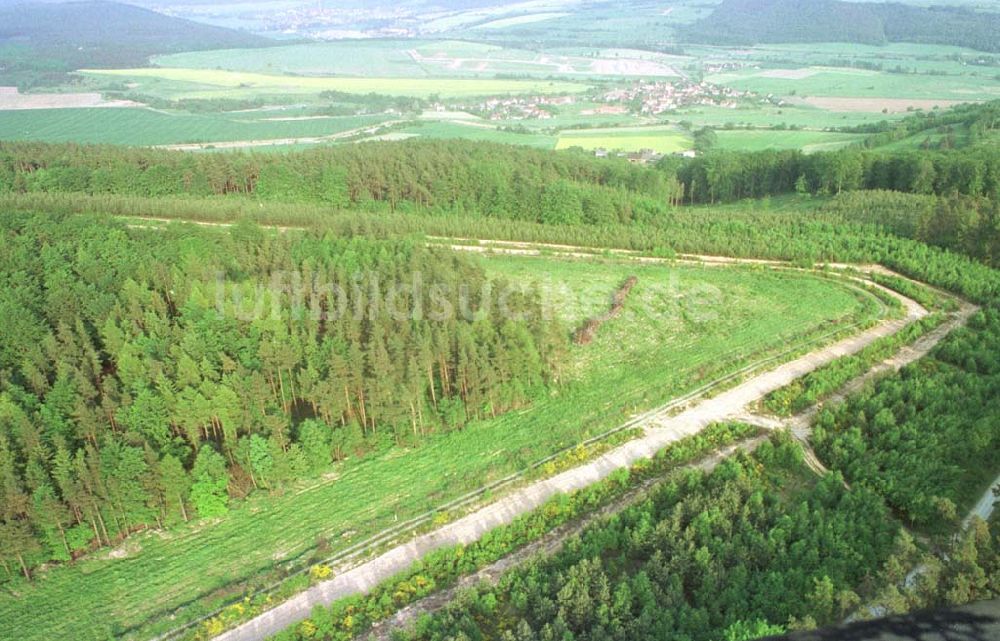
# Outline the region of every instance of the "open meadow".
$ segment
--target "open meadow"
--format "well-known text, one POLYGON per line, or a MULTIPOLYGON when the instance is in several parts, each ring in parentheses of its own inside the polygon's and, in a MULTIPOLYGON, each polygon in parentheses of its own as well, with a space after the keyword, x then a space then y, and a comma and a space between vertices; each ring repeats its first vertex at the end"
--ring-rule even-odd
POLYGON ((690 137, 673 127, 667 126, 656 126, 652 127, 633 127, 566 130, 560 133, 556 148, 563 149, 578 147, 589 150, 601 148, 611 151, 623 151, 630 152, 649 149, 659 153, 670 154, 691 149, 692 141, 690 137))
POLYGON ((81 109, 53 109, 0 112, 0 140, 33 140, 53 142, 106 143, 144 146, 299 138, 324 138, 378 125, 388 119, 382 115, 334 117, 297 117, 276 111, 211 114, 194 114, 178 111, 163 111, 140 108, 121 108, 81 109))
POLYGON ((863 140, 863 135, 816 131, 794 130, 782 131, 778 130, 722 130, 717 132, 718 141, 717 147, 721 149, 753 151, 791 149, 799 149, 807 153, 835 150, 863 140))
POLYGON ((500 124, 486 124, 480 125, 451 120, 431 120, 411 124, 400 130, 401 134, 414 137, 423 137, 437 139, 461 139, 503 143, 549 149, 555 148, 556 138, 549 134, 534 130, 524 131, 503 130, 500 124))
POLYGON ((954 103, 997 99, 1000 95, 1000 82, 984 82, 983 78, 972 76, 943 76, 924 74, 906 74, 842 67, 817 66, 791 69, 754 69, 708 75, 705 80, 743 90, 802 99, 808 103, 809 98, 842 98, 840 103, 822 102, 813 105, 836 112, 859 111, 877 112, 885 109, 891 112, 905 111, 909 108, 931 108, 934 103, 944 108, 954 103), (859 105, 851 104, 850 100, 866 100, 859 105))
POLYGON ((685 59, 651 56, 646 52, 622 50, 541 51, 460 40, 345 40, 329 42, 300 44, 262 49, 228 50, 193 52, 157 57, 153 61, 158 67, 216 70, 307 76, 332 75, 363 77, 419 78, 424 77, 469 77, 492 78, 497 74, 516 74, 520 76, 551 77, 677 77, 676 63, 685 59))
POLYGON ((155 90, 156 94, 169 99, 228 97, 272 93, 318 94, 324 91, 336 91, 358 94, 373 93, 394 96, 409 96, 425 98, 435 96, 455 98, 501 94, 522 94, 529 93, 552 94, 576 93, 585 92, 587 85, 564 81, 455 78, 314 77, 185 68, 137 68, 110 70, 82 70, 84 75, 116 78, 135 85, 135 91, 155 90), (145 87, 145 79, 153 79, 152 87, 145 87), (156 85, 155 81, 166 81, 174 85, 156 85))
POLYGON ((0 594, 0 637, 34 641, 68 638, 102 641, 110 634, 129 639, 149 638, 243 593, 245 580, 258 585, 275 578, 279 564, 310 559, 320 541, 327 555, 530 464, 549 454, 615 427, 636 413, 661 404, 761 358, 783 352, 878 313, 871 296, 817 275, 759 269, 626 263, 598 258, 584 261, 539 257, 484 256, 481 261, 489 273, 526 287, 539 281, 553 310, 571 327, 607 309, 611 295, 629 275, 639 278, 621 316, 603 326, 590 346, 573 346, 560 389, 531 407, 434 437, 417 448, 397 447, 340 463, 321 478, 298 483, 273 496, 260 493, 221 520, 204 520, 185 528, 132 537, 118 550, 40 572, 37 581, 22 588, 18 599, 0 594))

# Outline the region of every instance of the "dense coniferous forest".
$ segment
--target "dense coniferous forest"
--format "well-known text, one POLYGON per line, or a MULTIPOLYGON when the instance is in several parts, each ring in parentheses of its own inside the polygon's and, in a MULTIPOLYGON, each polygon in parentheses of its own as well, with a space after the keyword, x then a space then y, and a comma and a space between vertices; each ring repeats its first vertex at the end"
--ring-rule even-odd
POLYGON ((686 40, 711 44, 743 46, 764 43, 808 42, 846 42, 870 45, 880 45, 892 42, 906 42, 962 46, 992 52, 1000 50, 996 35, 1000 29, 1000 13, 981 11, 959 7, 935 6, 920 7, 898 3, 859 3, 836 0, 726 0, 707 17, 686 28, 683 32, 686 40))
POLYGON ((122 224, 83 217, 12 215, 0 222, 0 323, 5 328, 0 337, 0 495, 3 499, 0 558, 29 577, 33 564, 70 558, 99 544, 113 544, 137 530, 224 513, 229 499, 324 471, 334 459, 398 443, 414 444, 433 432, 462 428, 467 421, 522 407, 546 387, 569 331, 546 321, 535 298, 515 291, 498 305, 501 287, 491 288, 480 270, 453 253, 428 249, 418 243, 265 232, 254 226, 238 226, 229 231, 131 231, 122 224), (408 287, 416 273, 426 277, 423 288, 408 287))
POLYGON ((327 148, 289 155, 219 154, 196 155, 174 152, 104 147, 0 144, 0 192, 78 192, 159 197, 228 195, 252 197, 264 202, 319 203, 337 207, 359 207, 395 211, 413 211, 487 215, 500 218, 537 220, 548 223, 609 223, 662 213, 676 189, 667 174, 647 169, 638 170, 624 162, 602 163, 587 155, 553 154, 531 149, 464 141, 422 142, 414 144, 381 143, 327 148))
POLYGON ((973 319, 969 328, 956 331, 932 356, 920 361, 897 376, 851 398, 845 403, 820 414, 815 421, 814 443, 820 457, 842 472, 850 484, 870 487, 886 498, 887 504, 908 523, 923 528, 953 530, 964 513, 957 506, 968 506, 1000 466, 1000 408, 996 402, 1000 395, 1000 317, 994 308, 973 319))

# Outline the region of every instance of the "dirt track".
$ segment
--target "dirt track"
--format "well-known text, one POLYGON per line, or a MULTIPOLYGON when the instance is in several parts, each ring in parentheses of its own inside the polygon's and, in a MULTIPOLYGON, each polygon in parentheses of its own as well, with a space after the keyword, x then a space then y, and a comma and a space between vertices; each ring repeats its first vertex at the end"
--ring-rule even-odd
POLYGON ((994 510, 996 504, 1000 499, 1000 476, 998 476, 984 493, 980 499, 963 522, 966 527, 975 515, 984 520, 989 520, 994 510))
POLYGON ((767 394, 836 359, 859 351, 874 341, 897 332, 909 323, 928 313, 913 301, 892 293, 906 305, 906 318, 887 321, 861 333, 820 349, 756 376, 716 396, 694 404, 677 415, 667 411, 651 416, 644 436, 621 446, 588 463, 553 477, 532 483, 465 517, 396 547, 327 581, 312 587, 253 620, 216 638, 220 641, 260 641, 308 617, 316 605, 327 605, 344 597, 368 591, 382 581, 405 570, 428 553, 442 547, 473 542, 489 531, 539 507, 554 495, 584 488, 620 469, 652 456, 667 445, 699 432, 710 424, 736 417, 749 405, 767 394))
MULTIPOLYGON (((583 518, 556 528, 547 533, 540 539, 493 563, 474 574, 461 578, 453 587, 434 593, 400 610, 392 617, 377 624, 357 638, 366 641, 391 641, 393 632, 414 622, 422 615, 436 611, 448 604, 460 591, 482 583, 495 585, 503 574, 535 556, 549 556, 557 552, 568 538, 581 532, 590 525, 603 518, 620 512, 647 496, 649 489, 661 483, 663 478, 648 481, 611 504, 583 518)), ((768 439, 767 435, 752 438, 724 448, 680 469, 695 469, 710 472, 722 461, 739 451, 751 452, 768 439)))

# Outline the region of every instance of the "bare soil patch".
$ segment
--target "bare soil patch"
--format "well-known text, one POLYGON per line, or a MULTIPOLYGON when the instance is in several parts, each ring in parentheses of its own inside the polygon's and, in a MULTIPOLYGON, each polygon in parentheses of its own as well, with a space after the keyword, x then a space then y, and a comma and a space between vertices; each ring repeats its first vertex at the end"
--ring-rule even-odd
POLYGON ((674 68, 654 61, 638 59, 607 59, 603 58, 591 62, 591 72, 602 75, 647 76, 657 76, 672 77, 681 75, 674 68))
POLYGON ((623 308, 626 299, 638 280, 636 276, 630 276, 613 296, 610 309, 605 313, 590 319, 580 328, 577 331, 574 336, 574 342, 579 345, 585 345, 590 343, 594 338, 598 330, 603 324, 619 315, 623 308))
POLYGON ((139 103, 126 100, 105 100, 100 93, 95 92, 73 93, 39 93, 21 94, 17 87, 0 87, 0 110, 20 110, 43 109, 78 108, 136 107, 143 106, 139 103))

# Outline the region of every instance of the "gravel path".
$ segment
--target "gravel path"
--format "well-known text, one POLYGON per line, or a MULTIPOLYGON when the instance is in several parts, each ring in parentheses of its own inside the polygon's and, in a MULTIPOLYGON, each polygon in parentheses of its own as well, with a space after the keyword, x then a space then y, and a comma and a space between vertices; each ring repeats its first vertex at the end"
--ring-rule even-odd
POLYGON ((984 493, 965 519, 963 525, 967 526, 974 516, 978 516, 985 521, 989 520, 994 510, 996 504, 1000 499, 1000 476, 998 476, 984 493))
MULTIPOLYGON (((620 512, 645 498, 651 488, 661 483, 666 477, 649 480, 596 512, 551 530, 538 540, 529 544, 475 573, 461 578, 453 587, 433 593, 399 611, 392 617, 376 624, 368 631, 356 637, 357 641, 391 641, 393 632, 410 625, 423 615, 439 610, 451 602, 460 591, 482 584, 495 585, 506 572, 537 556, 550 556, 558 551, 567 539, 578 534, 597 521, 620 512)), ((685 469, 695 469, 710 472, 724 460, 739 451, 752 452, 770 437, 763 435, 731 445, 705 457, 698 462, 679 467, 671 475, 685 469)))
POLYGON ((859 351, 874 341, 898 331, 927 312, 913 301, 894 293, 907 306, 906 318, 886 321, 868 330, 818 350, 756 376, 716 396, 697 403, 677 414, 666 412, 650 417, 644 436, 621 446, 588 463, 550 478, 532 483, 467 516, 391 549, 377 557, 324 582, 310 588, 252 620, 217 637, 217 641, 260 641, 308 617, 315 606, 329 604, 344 597, 369 591, 379 583, 405 570, 422 557, 439 548, 474 542, 487 532, 539 507, 554 495, 582 489, 606 477, 614 471, 651 457, 661 449, 683 438, 696 434, 709 425, 739 415, 744 408, 771 392, 832 361, 859 351))
POLYGON ((971 316, 980 309, 976 306, 961 301, 959 310, 952 314, 951 318, 909 345, 903 347, 892 356, 878 364, 863 375, 852 380, 831 397, 788 419, 787 423, 799 440, 807 441, 813 417, 825 406, 841 402, 848 396, 858 391, 871 381, 888 373, 895 372, 927 355, 940 341, 955 329, 966 324, 971 316))

